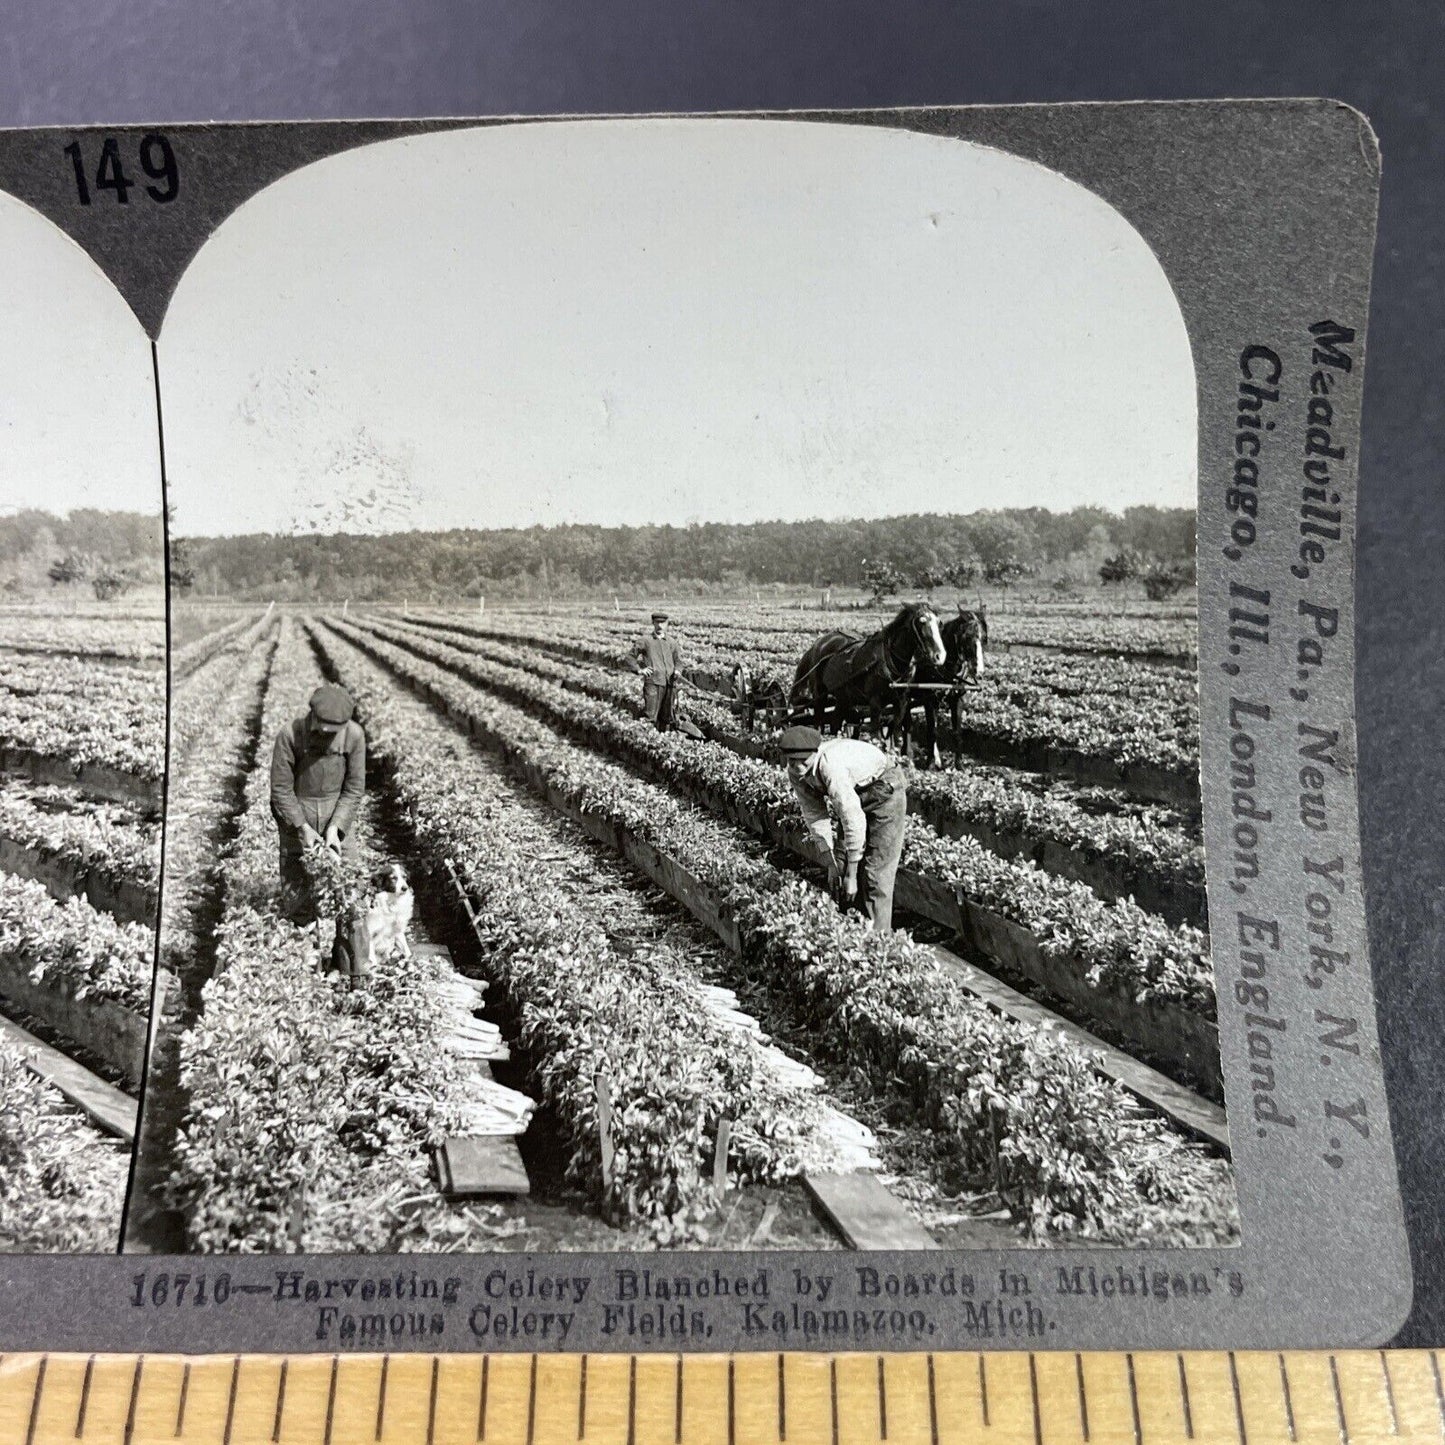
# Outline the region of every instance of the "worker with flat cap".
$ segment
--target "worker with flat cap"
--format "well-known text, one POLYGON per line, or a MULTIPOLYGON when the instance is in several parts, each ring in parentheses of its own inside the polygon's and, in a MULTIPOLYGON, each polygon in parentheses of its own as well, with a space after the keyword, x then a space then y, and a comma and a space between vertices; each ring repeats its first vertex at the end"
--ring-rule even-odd
POLYGON ((879 748, 863 740, 838 737, 824 739, 818 729, 792 725, 779 738, 790 780, 809 830, 814 834, 829 871, 829 881, 846 906, 865 910, 874 931, 890 931, 894 885, 902 849, 907 808, 906 780, 902 769, 879 748), (841 829, 841 842, 835 841, 834 818, 841 829))
POLYGON ((306 894, 308 879, 300 860, 309 849, 322 845, 347 858, 354 852, 354 819, 365 790, 365 734, 354 718, 354 700, 337 684, 325 684, 312 693, 307 712, 281 729, 274 742, 270 779, 271 810, 279 830, 281 882, 293 908, 306 894))
POLYGON ((643 680, 643 716, 655 725, 658 731, 666 733, 673 724, 673 701, 682 666, 682 652, 679 643, 667 635, 670 618, 663 612, 653 612, 652 617, 652 631, 639 645, 633 656, 633 663, 643 680))

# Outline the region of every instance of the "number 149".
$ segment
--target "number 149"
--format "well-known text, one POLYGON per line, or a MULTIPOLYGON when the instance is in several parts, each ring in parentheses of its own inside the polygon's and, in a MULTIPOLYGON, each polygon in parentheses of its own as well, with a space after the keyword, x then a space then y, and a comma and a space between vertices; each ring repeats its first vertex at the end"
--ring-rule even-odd
MULTIPOLYGON (((129 190, 142 183, 126 173, 117 138, 110 136, 103 140, 93 182, 88 179, 88 170, 80 142, 71 142, 63 151, 71 160, 79 205, 92 205, 92 192, 113 192, 117 204, 129 204, 129 190)), ((144 184, 144 193, 157 203, 167 203, 175 199, 180 189, 179 173, 173 149, 166 136, 151 132, 141 139, 137 150, 140 168, 153 184, 144 184)))

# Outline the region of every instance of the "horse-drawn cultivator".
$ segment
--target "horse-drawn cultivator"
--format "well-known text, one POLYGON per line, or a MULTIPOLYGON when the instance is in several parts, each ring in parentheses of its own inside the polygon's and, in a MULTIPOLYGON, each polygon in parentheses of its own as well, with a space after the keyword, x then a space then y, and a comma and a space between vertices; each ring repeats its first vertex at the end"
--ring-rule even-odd
POLYGON ((985 611, 959 608, 956 616, 943 623, 930 603, 906 604, 888 624, 869 635, 839 630, 822 635, 802 654, 789 687, 776 674, 755 674, 744 661, 734 662, 724 675, 697 670, 687 678, 693 685, 727 698, 746 732, 777 730, 797 722, 809 722, 825 733, 861 735, 868 731, 882 744, 910 755, 917 713, 923 713, 922 766, 939 765, 937 717, 941 707, 949 711, 954 766, 962 765, 961 723, 964 694, 983 676, 988 627, 985 611))

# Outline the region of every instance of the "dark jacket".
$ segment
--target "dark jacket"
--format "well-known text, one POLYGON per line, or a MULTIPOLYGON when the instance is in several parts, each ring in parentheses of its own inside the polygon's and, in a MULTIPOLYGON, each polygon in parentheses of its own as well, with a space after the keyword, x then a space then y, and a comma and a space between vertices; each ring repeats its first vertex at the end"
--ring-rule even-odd
POLYGON ((307 824, 320 834, 333 823, 342 834, 350 834, 365 787, 365 734, 356 721, 347 722, 323 748, 316 747, 306 714, 278 732, 273 749, 270 780, 271 810, 280 832, 283 851, 301 852, 301 828, 307 824))
POLYGON ((682 649, 676 640, 669 637, 659 638, 650 634, 642 640, 634 654, 634 660, 639 671, 642 667, 650 667, 653 675, 646 680, 657 686, 665 686, 682 670, 682 649))

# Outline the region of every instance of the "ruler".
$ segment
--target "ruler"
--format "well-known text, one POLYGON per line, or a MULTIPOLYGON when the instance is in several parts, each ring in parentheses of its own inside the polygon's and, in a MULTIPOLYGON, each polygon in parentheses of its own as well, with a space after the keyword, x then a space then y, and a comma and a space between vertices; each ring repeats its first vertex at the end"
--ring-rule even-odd
POLYGON ((369 1442, 510 1445, 592 1442, 603 1445, 982 1445, 1205 1445, 1286 1445, 1445 1440, 1445 1401, 1439 1361, 1433 1351, 1350 1351, 1346 1352, 1038 1353, 639 1355, 310 1355, 304 1356, 0 1355, 0 1445, 57 1445, 61 1442, 207 1442, 211 1445, 365 1445, 369 1442))

